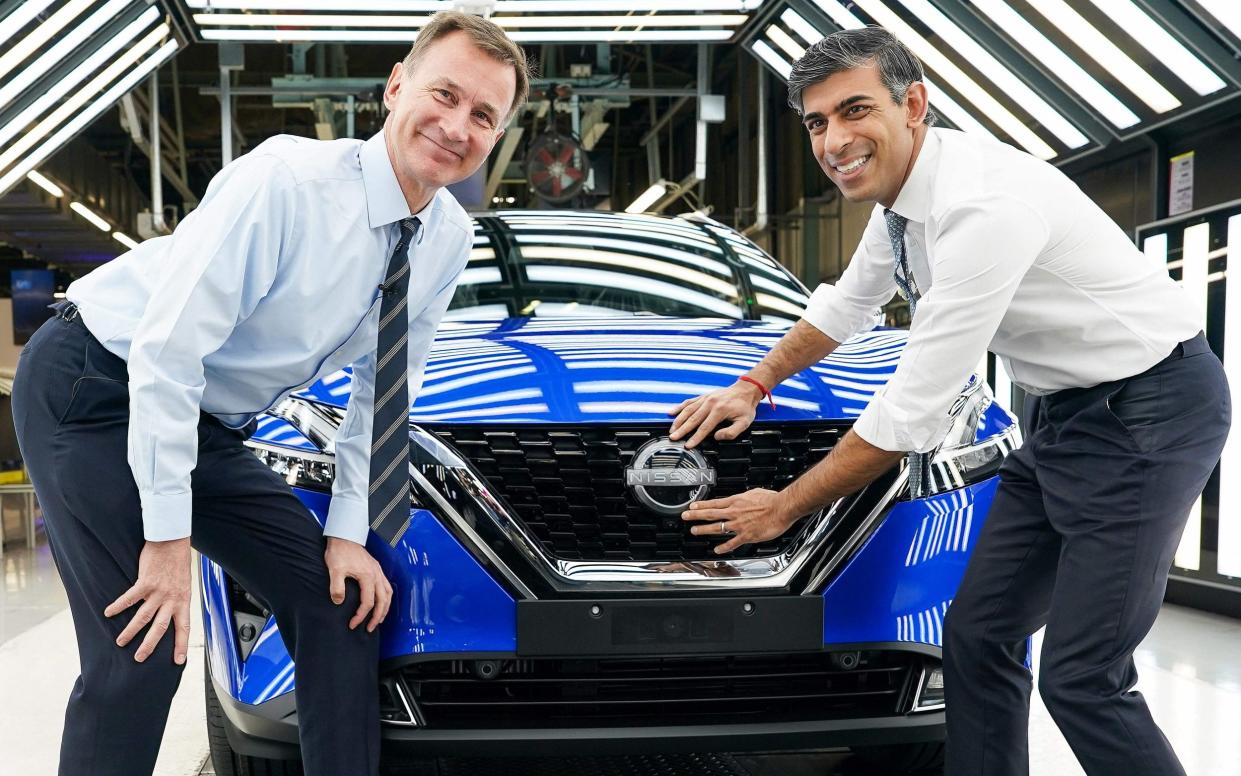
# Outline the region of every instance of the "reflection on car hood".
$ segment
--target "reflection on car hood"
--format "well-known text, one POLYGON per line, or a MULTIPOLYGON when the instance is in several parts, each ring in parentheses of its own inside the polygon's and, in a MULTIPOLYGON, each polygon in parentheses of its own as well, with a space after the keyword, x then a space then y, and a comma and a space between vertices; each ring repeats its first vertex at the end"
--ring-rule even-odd
MULTIPOLYGON (((424 381, 412 408, 411 421, 421 423, 603 423, 668 422, 668 412, 685 399, 730 384, 759 362, 786 330, 757 321, 633 317, 601 319, 554 319, 520 318, 484 323, 444 323, 429 355, 424 381)), ((908 334, 900 330, 879 330, 853 339, 841 346, 828 360, 785 381, 775 391, 776 409, 761 405, 757 420, 854 419, 893 372, 908 334)), ((343 407, 349 398, 351 375, 342 370, 296 395, 343 407)))

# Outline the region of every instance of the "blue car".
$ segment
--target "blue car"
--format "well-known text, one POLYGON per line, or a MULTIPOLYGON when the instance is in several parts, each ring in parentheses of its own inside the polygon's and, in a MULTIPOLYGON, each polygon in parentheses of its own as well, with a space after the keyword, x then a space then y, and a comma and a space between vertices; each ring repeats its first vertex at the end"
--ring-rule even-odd
MULTIPOLYGON (((802 520, 781 537, 719 557, 716 537, 692 535, 678 514, 695 500, 787 485, 831 450, 897 365, 907 334, 882 327, 843 344, 831 357, 782 383, 741 437, 688 450, 669 440, 669 410, 684 399, 731 383, 756 364, 799 317, 809 297, 806 288, 747 238, 713 221, 592 212, 512 211, 477 215, 470 261, 436 339, 411 416, 411 525, 393 548, 373 536, 368 545, 396 591, 381 638, 381 714, 384 761, 408 763, 443 755, 850 748, 889 771, 927 767, 942 759, 944 704, 941 653, 943 622, 997 487, 996 470, 1020 440, 1017 424, 978 376, 962 387, 942 444, 912 488, 904 463, 862 491, 802 520)), ((206 556, 200 567, 206 636, 208 724, 217 774, 296 772, 297 732, 293 664, 270 612, 206 556)), ((350 394, 347 370, 315 384, 269 411, 249 445, 288 482, 320 523, 326 517, 334 468, 333 442, 350 394)))

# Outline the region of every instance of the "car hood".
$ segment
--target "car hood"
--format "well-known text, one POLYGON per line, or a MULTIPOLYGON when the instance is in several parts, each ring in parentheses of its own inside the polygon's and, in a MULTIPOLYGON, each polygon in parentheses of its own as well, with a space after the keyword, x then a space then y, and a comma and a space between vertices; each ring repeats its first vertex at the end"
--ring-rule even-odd
MULTIPOLYGON (((419 423, 565 423, 668 422, 669 412, 685 399, 730 384, 759 362, 787 329, 756 321, 633 317, 622 319, 514 319, 483 323, 444 323, 428 356, 424 380, 412 408, 411 421, 419 423)), ((854 419, 894 370, 907 335, 901 330, 880 330, 851 339, 823 363, 793 376, 775 389, 775 408, 762 404, 757 420, 854 419)), ((347 370, 331 375, 297 395, 341 407, 348 402, 351 377, 347 370)))

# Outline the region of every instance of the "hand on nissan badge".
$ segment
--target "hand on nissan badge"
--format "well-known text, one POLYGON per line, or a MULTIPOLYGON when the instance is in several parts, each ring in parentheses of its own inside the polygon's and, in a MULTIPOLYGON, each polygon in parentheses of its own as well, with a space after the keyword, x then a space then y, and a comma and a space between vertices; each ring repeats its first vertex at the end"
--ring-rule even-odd
POLYGON ((134 657, 135 661, 142 662, 149 657, 170 627, 175 625, 173 659, 176 664, 183 665, 186 661, 190 628, 191 555, 190 538, 145 543, 139 557, 138 578, 134 585, 104 610, 105 617, 113 617, 142 603, 116 641, 117 647, 126 647, 144 627, 150 626, 134 657))
POLYGON ((325 562, 330 576, 330 593, 332 601, 338 605, 345 601, 345 579, 352 578, 358 583, 361 595, 359 608, 349 622, 349 628, 354 629, 371 615, 366 631, 372 632, 385 618, 391 604, 393 590, 379 564, 369 553, 364 546, 348 540, 328 536, 325 562))
POLYGON ((771 540, 785 533, 798 516, 789 514, 781 493, 764 489, 753 489, 726 498, 699 501, 692 504, 689 510, 682 513, 682 520, 701 522, 690 529, 692 534, 699 535, 713 535, 732 536, 730 540, 719 545, 714 550, 716 554, 724 554, 744 545, 771 540))
POLYGON ((714 439, 719 440, 729 440, 737 437, 749 427, 755 418, 757 405, 764 395, 751 383, 739 382, 733 385, 713 391, 698 397, 687 399, 669 413, 676 416, 671 427, 670 439, 675 441, 693 432, 686 444, 686 448, 694 448, 722 423, 729 421, 727 425, 714 432, 714 439))

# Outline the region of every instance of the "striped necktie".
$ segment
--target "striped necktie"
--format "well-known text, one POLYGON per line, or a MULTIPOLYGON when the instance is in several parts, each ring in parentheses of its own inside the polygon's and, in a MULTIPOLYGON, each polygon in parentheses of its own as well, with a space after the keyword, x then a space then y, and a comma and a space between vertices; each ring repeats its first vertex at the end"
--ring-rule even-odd
POLYGON ((400 221, 400 237, 389 262, 382 290, 376 354, 372 440, 370 459, 369 513, 371 530, 393 547, 408 527, 410 518, 409 440, 408 425, 409 412, 407 343, 409 329, 407 309, 410 268, 408 250, 420 223, 416 217, 400 221))
POLYGON ((909 268, 904 238, 905 229, 908 219, 886 208, 884 214, 890 241, 895 259, 894 278, 902 296, 909 302, 911 319, 914 313, 920 294, 909 268))
MULTIPOLYGON (((894 279, 902 295, 909 303, 911 321, 915 313, 920 294, 909 268, 904 237, 905 229, 908 219, 888 209, 884 209, 884 215, 895 260, 894 271, 894 279)), ((913 498, 924 498, 928 496, 932 487, 931 476, 931 455, 927 453, 910 452, 906 455, 909 488, 913 498)))

